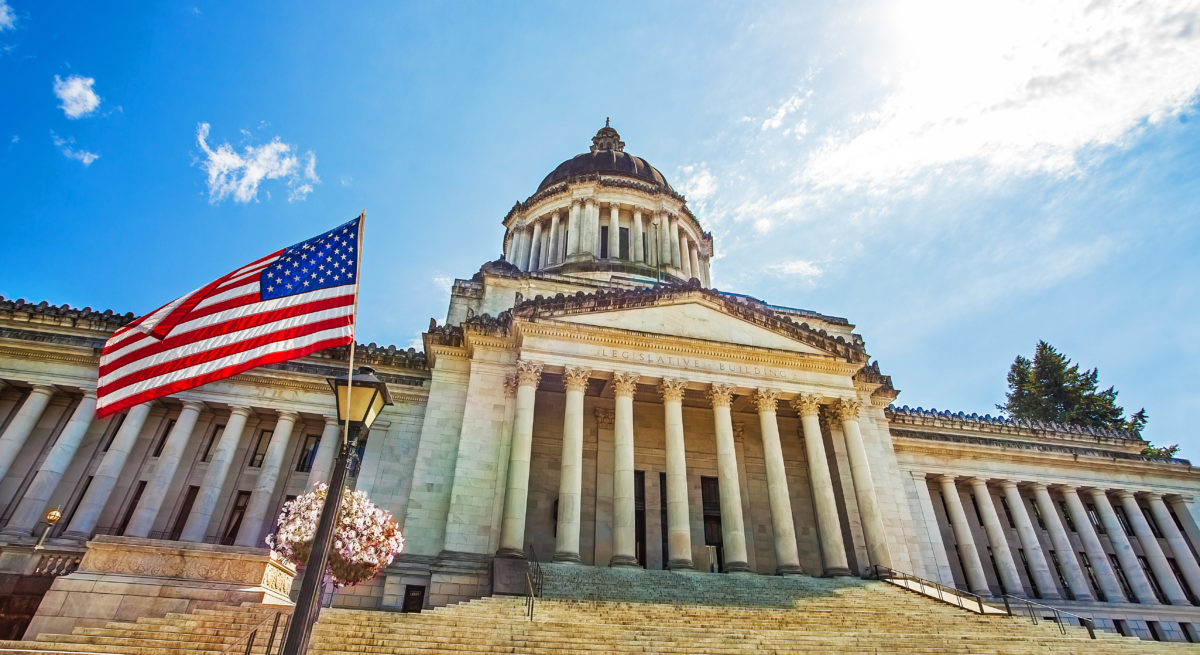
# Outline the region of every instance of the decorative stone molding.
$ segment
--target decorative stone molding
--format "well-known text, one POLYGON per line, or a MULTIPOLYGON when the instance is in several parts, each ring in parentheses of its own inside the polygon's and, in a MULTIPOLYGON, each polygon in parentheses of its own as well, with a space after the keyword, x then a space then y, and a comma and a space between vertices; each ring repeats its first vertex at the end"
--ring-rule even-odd
POLYGON ((838 419, 842 421, 857 420, 861 406, 861 402, 853 399, 840 399, 833 404, 834 411, 838 419))
POLYGON ((687 384, 686 380, 675 378, 663 378, 659 386, 660 395, 664 402, 672 401, 681 402, 687 384))
POLYGON ((752 400, 758 412, 762 413, 775 411, 778 399, 779 391, 774 389, 757 388, 752 396, 752 400))
POLYGON ((584 367, 573 367, 569 366, 564 369, 563 378, 567 391, 582 391, 586 389, 587 383, 592 373, 591 369, 584 367))
POLYGON ((1088 456, 1114 460, 1149 463, 1186 469, 1191 468, 1190 461, 1176 458, 1169 460, 1149 457, 1134 453, 1078 446, 1053 444, 969 435, 909 430, 897 428, 893 426, 889 430, 894 439, 914 439, 979 446, 1047 453, 1056 453, 1075 456, 1088 456))
POLYGON ((503 384, 506 397, 511 397, 516 395, 516 392, 519 385, 519 380, 517 375, 506 375, 503 384))
POLYGON ((714 383, 709 388, 707 395, 713 407, 729 407, 732 401, 734 386, 730 384, 714 383))
POLYGON ((1139 447, 1146 442, 1134 433, 1102 428, 1069 425, 1051 422, 1029 421, 960 412, 940 411, 933 409, 927 410, 921 407, 912 408, 906 405, 900 407, 890 406, 884 411, 890 422, 917 425, 928 425, 1014 434, 1066 436, 1073 435, 1108 438, 1123 441, 1135 441, 1139 447))
POLYGON ((528 360, 518 360, 516 376, 519 386, 531 386, 536 387, 539 383, 544 366, 542 363, 528 360))
POLYGON ((735 440, 739 441, 743 439, 745 432, 745 423, 741 422, 734 422, 733 425, 734 436, 735 440))
POLYGON ((615 417, 615 413, 613 409, 597 408, 593 411, 599 428, 606 428, 610 429, 614 427, 615 417))
POLYGON ((798 415, 802 417, 809 416, 816 416, 819 414, 821 405, 820 400, 820 396, 813 394, 801 394, 791 400, 791 405, 798 415))
POLYGON ((640 374, 631 372, 615 372, 613 377, 614 393, 615 396, 632 396, 636 390, 637 384, 640 378, 640 374))

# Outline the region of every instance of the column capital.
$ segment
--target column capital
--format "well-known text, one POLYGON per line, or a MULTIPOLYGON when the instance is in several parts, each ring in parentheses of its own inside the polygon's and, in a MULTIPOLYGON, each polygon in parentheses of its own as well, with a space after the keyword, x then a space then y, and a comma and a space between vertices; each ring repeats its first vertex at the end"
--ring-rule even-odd
POLYGON ((712 383, 706 394, 714 408, 719 407, 728 407, 731 405, 734 388, 732 384, 718 383, 712 383))
POLYGON ((820 409, 820 401, 821 397, 815 394, 800 394, 791 400, 791 405, 800 417, 810 416, 818 416, 820 409))
POLYGON ((503 384, 505 396, 510 397, 515 396, 519 385, 519 380, 517 374, 505 375, 503 384))
POLYGON ((583 367, 577 367, 570 366, 565 367, 563 376, 567 391, 582 391, 586 388, 587 382, 591 375, 591 369, 583 367))
POLYGON ((950 483, 951 484, 957 484, 958 475, 950 474, 936 474, 932 476, 934 480, 942 484, 950 483))
POLYGON ((1008 479, 1003 479, 999 481, 1001 488, 1005 489, 1014 488, 1018 488, 1019 484, 1015 481, 1008 479))
POLYGON ((973 486, 982 486, 986 488, 988 485, 988 479, 986 478, 975 476, 969 476, 964 479, 965 482, 973 486))
POLYGON ((276 410, 277 416, 277 420, 289 420, 295 422, 299 420, 299 414, 293 411, 289 410, 276 410))
POLYGON ((637 384, 641 376, 637 373, 631 372, 619 372, 614 372, 613 383, 614 393, 615 397, 632 396, 636 390, 637 384))
POLYGON ((861 406, 861 402, 855 399, 842 398, 837 400, 833 405, 833 409, 837 416, 842 421, 857 420, 861 406))
POLYGON ((1115 494, 1117 497, 1123 500, 1127 498, 1135 500, 1135 495, 1133 491, 1126 489, 1120 489, 1115 492, 1115 494))
POLYGON ((688 381, 677 378, 663 378, 659 386, 659 390, 663 401, 673 401, 677 402, 681 401, 688 381))
POLYGON ((599 408, 595 408, 594 414, 599 427, 606 428, 610 428, 614 427, 615 413, 613 409, 599 408))
POLYGON ((85 398, 97 398, 97 393, 96 389, 92 388, 80 388, 81 395, 85 398))
POLYGON ((230 405, 229 407, 230 415, 240 415, 247 418, 254 410, 249 406, 243 405, 230 405))
POLYGON ((329 426, 335 426, 339 424, 339 418, 335 415, 323 415, 324 424, 328 427, 329 426))
POLYGON ((180 399, 184 409, 193 408, 197 411, 203 411, 207 406, 204 402, 195 400, 187 399, 180 399))
POLYGON ((759 388, 754 391, 752 399, 755 406, 759 413, 770 412, 775 411, 779 392, 778 390, 766 388, 759 388))
POLYGON ((57 390, 55 386, 50 384, 35 383, 31 384, 31 389, 30 393, 34 393, 43 394, 49 396, 53 395, 57 390))
POLYGON ((516 375, 519 386, 528 386, 537 387, 544 367, 543 363, 527 360, 518 360, 516 363, 516 375))

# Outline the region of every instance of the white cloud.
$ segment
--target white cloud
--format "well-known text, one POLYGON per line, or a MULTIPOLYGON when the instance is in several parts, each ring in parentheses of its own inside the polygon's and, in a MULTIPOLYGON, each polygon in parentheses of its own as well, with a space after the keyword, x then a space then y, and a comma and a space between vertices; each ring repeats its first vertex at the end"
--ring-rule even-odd
POLYGON ((796 279, 807 282, 812 282, 823 274, 823 270, 814 262, 799 259, 791 261, 769 265, 765 267, 766 272, 777 277, 783 278, 796 279))
POLYGON ((294 147, 285 143, 277 136, 267 143, 259 146, 247 145, 239 155, 229 143, 222 143, 213 148, 207 142, 210 129, 209 123, 200 123, 197 130, 197 143, 206 156, 201 165, 207 173, 210 202, 216 203, 232 197, 235 202, 246 203, 257 199, 259 186, 266 180, 284 180, 289 190, 289 202, 305 200, 307 196, 320 181, 315 169, 315 155, 310 151, 299 157, 294 147), (301 168, 301 156, 305 163, 301 168))
POLYGON ((78 75, 70 75, 64 80, 55 74, 53 88, 54 94, 62 101, 59 106, 68 118, 77 119, 94 112, 100 104, 100 98, 93 89, 95 79, 78 75))
POLYGON ((683 166, 680 170, 682 177, 677 180, 677 188, 691 203, 702 203, 714 195, 718 186, 717 179, 707 169, 704 164, 683 166))
POLYGON ((761 130, 765 131, 779 128, 786 117, 797 110, 804 102, 806 98, 797 93, 793 95, 782 103, 771 117, 763 121, 761 125, 761 130))
POLYGON ((86 150, 78 149, 72 147, 75 142, 75 138, 62 138, 52 131, 51 136, 53 144, 60 149, 61 153, 68 158, 76 160, 80 162, 86 167, 99 158, 98 154, 86 150))
POLYGON ((1121 146, 1138 127, 1177 115, 1193 101, 1200 87, 1200 3, 1195 0, 1160 0, 1136 3, 1097 3, 1084 0, 980 4, 941 0, 915 0, 901 3, 881 18, 897 40, 890 54, 897 63, 890 91, 879 105, 850 119, 843 131, 830 133, 797 177, 808 186, 838 192, 860 190, 882 194, 903 189, 925 174, 945 174, 950 167, 969 165, 993 180, 1029 174, 1070 175, 1079 172, 1084 151, 1099 146, 1121 146))
POLYGON ((15 29, 16 17, 12 9, 8 4, 6 0, 0 0, 0 32, 7 30, 15 29))

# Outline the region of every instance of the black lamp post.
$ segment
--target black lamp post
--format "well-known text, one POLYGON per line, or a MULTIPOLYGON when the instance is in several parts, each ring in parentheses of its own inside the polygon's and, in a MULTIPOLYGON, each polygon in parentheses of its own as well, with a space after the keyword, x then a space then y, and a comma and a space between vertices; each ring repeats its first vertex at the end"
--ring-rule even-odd
POLYGON ((328 380, 336 399, 339 423, 348 424, 348 438, 343 440, 334 464, 327 494, 318 523, 299 594, 282 648, 284 655, 303 655, 306 651, 319 604, 323 575, 327 565, 330 548, 333 540, 335 521, 338 516, 346 479, 352 458, 356 456, 357 444, 361 430, 368 429, 383 408, 392 403, 386 384, 379 380, 370 367, 362 366, 352 378, 332 378, 328 380))

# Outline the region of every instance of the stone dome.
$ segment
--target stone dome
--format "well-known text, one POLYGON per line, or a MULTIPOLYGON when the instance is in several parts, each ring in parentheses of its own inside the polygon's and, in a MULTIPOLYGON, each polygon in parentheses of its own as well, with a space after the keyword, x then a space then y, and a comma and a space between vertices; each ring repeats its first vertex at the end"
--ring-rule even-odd
POLYGON ((661 173, 644 159, 624 152, 624 143, 615 129, 606 121, 606 125, 597 132, 589 152, 580 154, 560 164, 542 180, 536 191, 541 191, 549 187, 577 176, 591 174, 604 174, 631 178, 665 190, 674 191, 661 173))

